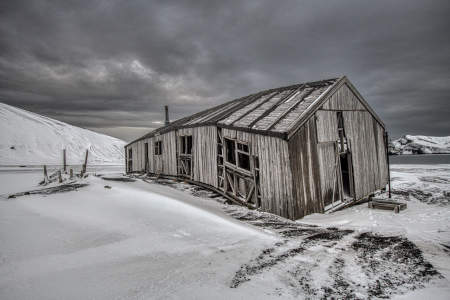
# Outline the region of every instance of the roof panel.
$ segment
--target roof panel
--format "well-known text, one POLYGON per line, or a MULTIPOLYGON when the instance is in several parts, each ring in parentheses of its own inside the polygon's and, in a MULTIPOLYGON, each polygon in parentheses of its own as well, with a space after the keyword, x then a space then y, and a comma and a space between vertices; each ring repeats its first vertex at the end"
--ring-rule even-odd
POLYGON ((293 91, 292 89, 288 89, 280 92, 276 94, 249 113, 243 117, 243 118, 233 124, 236 126, 239 127, 248 127, 261 116, 269 109, 270 109, 284 97, 286 96, 293 91))
MULTIPOLYGON (((269 134, 279 135, 287 134, 301 118, 305 117, 311 106, 315 101, 333 85, 338 82, 338 78, 300 84, 268 90, 233 100, 184 118, 175 121, 166 126, 157 129, 145 135, 136 141, 173 130, 180 128, 200 126, 204 124, 215 124, 243 130, 255 131, 262 134, 269 134)), ((344 76, 340 81, 347 79, 344 76)))
POLYGON ((272 128, 273 131, 280 132, 286 132, 298 121, 311 105, 311 104, 315 102, 319 96, 323 94, 330 86, 324 86, 322 87, 316 88, 311 91, 309 95, 308 95, 293 109, 282 119, 272 128))
POLYGON ((267 130, 282 117, 287 112, 293 107, 303 100, 303 98, 308 92, 314 88, 312 88, 303 86, 299 89, 292 95, 286 99, 281 103, 271 112, 265 117, 257 122, 253 127, 254 129, 267 130))
POLYGON ((271 93, 264 94, 259 97, 256 98, 251 102, 242 108, 236 111, 232 114, 226 118, 220 121, 219 120, 219 124, 227 125, 231 125, 245 115, 258 106, 267 99, 271 97, 278 92, 269 92, 271 93))

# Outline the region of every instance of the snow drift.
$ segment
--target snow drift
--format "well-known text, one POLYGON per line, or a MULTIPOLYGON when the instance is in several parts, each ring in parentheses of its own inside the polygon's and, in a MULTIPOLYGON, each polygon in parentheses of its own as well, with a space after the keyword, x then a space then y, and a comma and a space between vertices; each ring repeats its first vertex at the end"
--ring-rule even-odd
POLYGON ((390 154, 450 154, 450 136, 442 137, 426 136, 416 135, 418 136, 410 135, 406 135, 390 142, 389 149, 390 154))
POLYGON ((51 165, 62 164, 62 149, 66 149, 67 161, 68 164, 80 164, 84 161, 85 150, 89 148, 89 155, 88 162, 91 164, 123 164, 124 160, 124 148, 125 142, 119 139, 74 126, 2 103, 0 103, 0 165, 28 165, 47 164, 51 165))

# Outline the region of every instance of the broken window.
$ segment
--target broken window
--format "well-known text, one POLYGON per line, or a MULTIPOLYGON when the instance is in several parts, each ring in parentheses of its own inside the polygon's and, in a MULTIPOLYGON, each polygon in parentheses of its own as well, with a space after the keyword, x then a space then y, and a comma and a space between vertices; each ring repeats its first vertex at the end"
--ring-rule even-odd
POLYGON ((129 148, 128 151, 128 163, 127 161, 128 167, 128 172, 132 172, 132 148, 129 148))
POLYGON ((180 153, 183 154, 192 154, 192 136, 181 136, 180 139, 180 153))
POLYGON ((238 152, 238 167, 242 168, 243 169, 251 171, 250 170, 250 159, 249 155, 241 152, 238 152))
POLYGON ((148 172, 149 164, 149 150, 148 143, 145 143, 144 146, 145 152, 145 156, 144 161, 145 159, 145 165, 144 167, 146 172, 148 172))
POLYGON ((249 147, 247 143, 238 142, 235 140, 225 138, 226 157, 226 161, 231 164, 235 165, 240 168, 246 170, 250 171, 250 160, 249 147))
POLYGON ((343 113, 344 112, 341 111, 337 112, 337 116, 338 134, 338 138, 339 136, 338 143, 338 149, 340 153, 346 152, 347 150, 347 140, 345 134, 344 124, 343 113))
POLYGON ((235 141, 230 139, 225 138, 226 156, 226 161, 232 164, 236 164, 236 148, 235 141))
POLYGON ((186 151, 188 151, 185 153, 190 154, 192 153, 192 136, 186 136, 186 143, 187 147, 186 151))
POLYGON ((181 135, 180 140, 180 153, 183 154, 186 152, 186 141, 183 135, 182 137, 181 135))
POLYGON ((246 170, 250 170, 250 160, 249 149, 248 145, 243 143, 237 142, 237 146, 238 152, 237 150, 238 156, 238 167, 239 167, 246 170))
POLYGON ((157 155, 162 155, 162 141, 156 141, 154 147, 154 154, 157 155))

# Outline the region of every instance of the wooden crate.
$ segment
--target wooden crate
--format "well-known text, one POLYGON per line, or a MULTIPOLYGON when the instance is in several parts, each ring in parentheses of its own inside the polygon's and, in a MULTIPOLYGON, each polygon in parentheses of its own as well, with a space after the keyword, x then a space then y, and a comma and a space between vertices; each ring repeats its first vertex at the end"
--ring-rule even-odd
POLYGON ((377 209, 394 210, 395 213, 399 213, 400 211, 405 209, 407 208, 407 204, 391 200, 372 198, 372 200, 368 202, 368 207, 373 209, 377 209))

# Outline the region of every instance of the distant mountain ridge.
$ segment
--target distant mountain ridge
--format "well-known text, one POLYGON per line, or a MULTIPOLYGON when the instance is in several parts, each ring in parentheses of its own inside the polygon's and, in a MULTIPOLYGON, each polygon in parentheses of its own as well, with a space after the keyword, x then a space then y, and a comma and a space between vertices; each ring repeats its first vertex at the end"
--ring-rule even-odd
POLYGON ((450 136, 439 137, 433 136, 411 135, 406 135, 398 139, 390 141, 389 146, 389 153, 392 154, 450 154, 450 136))
POLYGON ((32 165, 47 164, 51 165, 62 164, 62 149, 66 149, 67 159, 67 164, 81 164, 84 159, 85 150, 89 148, 88 164, 107 164, 116 165, 124 163, 124 148, 125 142, 119 139, 78 127, 40 115, 2 103, 0 103, 0 165, 32 165))

